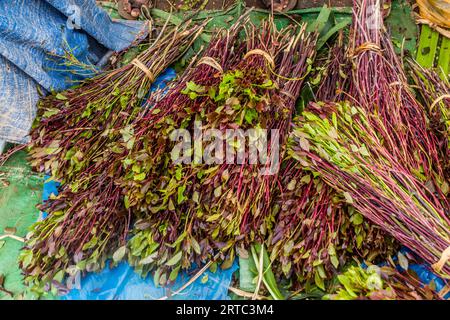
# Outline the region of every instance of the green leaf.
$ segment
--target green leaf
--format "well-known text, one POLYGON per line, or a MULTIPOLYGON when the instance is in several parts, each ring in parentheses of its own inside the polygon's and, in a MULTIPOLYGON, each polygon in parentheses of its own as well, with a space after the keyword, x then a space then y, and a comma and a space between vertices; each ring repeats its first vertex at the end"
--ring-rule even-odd
POLYGON ((191 245, 195 253, 197 253, 199 256, 201 253, 201 248, 199 244, 196 239, 192 237, 190 240, 191 240, 191 245))
POLYGON ((220 218, 221 216, 221 214, 220 213, 216 213, 218 214, 211 215, 208 217, 206 221, 209 222, 215 221, 216 220, 220 218))
POLYGON ((352 204, 353 204, 353 199, 350 194, 349 192, 344 192, 343 194, 347 203, 352 204))
POLYGON ((321 73, 318 73, 315 78, 311 79, 310 82, 313 85, 318 85, 320 83, 321 77, 321 73))
POLYGON ((206 274, 202 277, 201 282, 202 284, 206 284, 204 283, 208 282, 209 277, 208 274, 206 274))
POLYGON ((344 275, 338 275, 337 277, 339 282, 344 286, 349 295, 355 298, 359 297, 358 296, 353 290, 354 290, 352 283, 348 277, 344 275))
POLYGON ((62 282, 64 278, 65 272, 64 270, 62 270, 58 271, 53 277, 53 280, 58 282, 61 283, 62 283, 62 282))
POLYGON ((381 290, 383 287, 383 283, 381 278, 377 273, 373 273, 368 277, 366 281, 366 285, 369 290, 381 290))
POLYGON ((294 241, 292 239, 288 241, 287 242, 283 247, 284 253, 285 256, 289 256, 290 255, 294 245, 294 241))
POLYGON ((210 267, 209 270, 210 272, 214 273, 216 272, 218 267, 218 263, 217 262, 213 262, 210 267))
POLYGON ((292 191, 295 189, 297 181, 295 180, 297 179, 294 179, 290 181, 287 186, 287 190, 292 191))
POLYGON ((336 33, 340 30, 346 27, 351 23, 351 19, 347 19, 345 20, 340 22, 336 24, 318 39, 316 49, 317 50, 321 49, 324 44, 336 33))
POLYGON ((175 178, 179 181, 181 180, 182 176, 182 168, 180 167, 179 166, 176 170, 175 174, 175 178))
POLYGON ((216 197, 220 197, 220 196, 222 193, 222 186, 218 186, 214 191, 214 196, 216 197))
POLYGON ((335 256, 337 255, 331 255, 330 258, 330 260, 332 264, 334 267, 335 268, 337 269, 339 266, 339 261, 337 257, 335 256))
POLYGON ((251 248, 253 259, 256 267, 258 268, 259 256, 262 249, 263 257, 263 281, 267 289, 271 295, 273 299, 278 300, 283 300, 284 296, 281 293, 278 288, 278 284, 273 273, 271 269, 271 263, 268 255, 266 250, 265 250, 263 245, 259 244, 254 244, 251 248))
POLYGON ((129 98, 128 96, 121 96, 120 99, 120 104, 123 108, 124 107, 128 104, 129 98))
POLYGON ((204 86, 198 85, 191 81, 190 81, 186 83, 186 88, 180 92, 183 94, 189 94, 191 99, 195 98, 197 95, 197 93, 203 93, 205 92, 205 88, 204 86), (194 98, 193 96, 192 98, 191 94, 195 94, 194 98))
POLYGON ((120 89, 117 87, 113 90, 112 95, 115 96, 119 96, 120 94, 120 89))
POLYGON ((33 254, 31 250, 25 250, 27 251, 22 251, 21 255, 22 267, 23 268, 25 268, 29 266, 33 260, 33 254))
POLYGON ((161 267, 160 269, 159 267, 155 272, 153 279, 154 283, 156 287, 159 286, 160 279, 162 271, 161 267))
POLYGON ((360 248, 362 243, 364 239, 364 238, 360 233, 358 236, 357 234, 356 240, 357 244, 357 248, 360 248))
POLYGON ((359 149, 360 154, 364 156, 368 156, 366 157, 370 156, 370 155, 365 145, 362 145, 359 149))
POLYGON ((253 259, 249 259, 239 258, 239 285, 240 289, 248 292, 252 292, 256 289, 256 285, 253 281, 256 275, 255 273, 256 269, 255 263, 254 263, 253 259), (253 270, 254 272, 251 271, 253 270))
POLYGON ((172 266, 176 264, 180 261, 182 257, 182 253, 184 252, 180 251, 170 259, 166 264, 168 266, 172 266))
POLYGON ((158 253, 156 252, 154 252, 143 259, 139 261, 139 265, 145 265, 150 264, 155 261, 155 260, 158 255, 158 253))
POLYGON ((327 278, 326 277, 325 269, 324 268, 323 264, 322 264, 318 266, 317 269, 318 272, 320 277, 323 279, 327 278))
POLYGON ((292 265, 291 261, 290 261, 287 263, 282 265, 282 272, 286 275, 288 275, 291 269, 292 265))
POLYGON ((95 236, 91 238, 89 242, 85 243, 82 248, 82 250, 87 250, 93 248, 97 245, 98 241, 98 237, 95 236))
POLYGON ((271 79, 267 79, 267 81, 266 79, 262 85, 260 85, 260 87, 265 88, 266 88, 270 89, 275 87, 275 86, 272 80, 271 79))
POLYGON ((338 126, 337 122, 337 118, 336 113, 332 113, 332 120, 333 126, 337 129, 338 126))
POLYGON ((193 100, 197 98, 198 96, 198 94, 194 92, 189 92, 188 94, 190 99, 193 100))
POLYGON ((58 109, 49 109, 45 112, 44 112, 43 116, 44 118, 48 118, 54 115, 59 113, 61 111, 58 109))
POLYGON ((132 169, 132 171, 139 174, 140 172, 141 174, 141 167, 137 164, 133 164, 132 169))
POLYGON ((174 248, 178 246, 186 237, 187 236, 187 232, 185 230, 173 243, 169 245, 169 247, 174 248))

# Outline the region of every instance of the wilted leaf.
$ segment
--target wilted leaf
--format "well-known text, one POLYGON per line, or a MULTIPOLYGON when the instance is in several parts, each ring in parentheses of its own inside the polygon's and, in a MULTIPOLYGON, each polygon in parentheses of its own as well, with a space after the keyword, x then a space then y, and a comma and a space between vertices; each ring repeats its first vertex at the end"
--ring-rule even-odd
POLYGON ((206 274, 202 277, 201 282, 203 284, 207 283, 209 278, 208 274, 206 274))

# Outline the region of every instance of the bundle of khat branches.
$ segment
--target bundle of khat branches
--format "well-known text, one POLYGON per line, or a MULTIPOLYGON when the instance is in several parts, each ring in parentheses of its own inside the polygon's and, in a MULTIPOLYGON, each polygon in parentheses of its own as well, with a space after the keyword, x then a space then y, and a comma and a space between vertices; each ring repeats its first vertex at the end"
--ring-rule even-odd
POLYGON ((333 47, 330 48, 327 60, 318 69, 322 71, 314 78, 315 79, 308 81, 314 83, 318 82, 317 88, 314 94, 315 101, 339 101, 343 99, 343 93, 348 85, 351 66, 348 62, 346 55, 346 50, 343 33, 341 32, 333 47))
POLYGON ((383 120, 379 116, 359 107, 352 106, 346 102, 337 104, 331 103, 322 103, 314 104, 299 118, 293 131, 290 146, 291 156, 298 160, 306 168, 321 176, 325 182, 343 194, 347 202, 353 205, 357 211, 391 235, 401 243, 411 249, 427 262, 434 265, 436 271, 442 271, 445 276, 450 276, 450 264, 446 262, 449 257, 450 233, 449 205, 446 199, 431 190, 406 167, 384 144, 384 137, 389 136, 382 124, 383 120))

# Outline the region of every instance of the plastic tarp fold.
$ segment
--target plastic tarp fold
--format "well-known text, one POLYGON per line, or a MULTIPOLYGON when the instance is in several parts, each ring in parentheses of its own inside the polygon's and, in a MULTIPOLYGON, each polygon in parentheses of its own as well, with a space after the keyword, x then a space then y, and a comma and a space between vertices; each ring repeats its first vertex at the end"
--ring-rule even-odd
POLYGON ((139 33, 145 30, 143 23, 134 21, 113 21, 104 10, 96 6, 96 0, 0 0, 0 141, 4 140, 17 143, 27 142, 27 136, 36 112, 36 104, 38 100, 37 85, 47 91, 66 89, 89 74, 80 74, 78 66, 68 66, 62 57, 69 52, 82 63, 95 65, 108 50, 120 50, 129 46, 139 33))
MULTIPOLYGON (((155 285, 151 276, 144 278, 138 275, 127 263, 123 262, 114 268, 107 267, 99 273, 89 273, 81 279, 79 288, 71 290, 68 294, 61 297, 61 299, 68 300, 144 300, 159 299, 170 295, 170 299, 205 300, 224 300, 229 299, 228 295, 228 291, 232 278, 233 274, 238 268, 237 262, 228 270, 221 270, 220 268, 214 273, 208 270, 185 289, 178 294, 172 295, 194 276, 196 271, 180 273, 174 284, 169 287, 163 287, 155 285)), ((155 82, 152 86, 151 91, 158 89, 164 89, 169 81, 176 77, 175 69, 169 68, 157 78, 155 82)), ((51 180, 46 176, 47 181, 44 185, 43 196, 43 201, 49 200, 51 194, 57 195, 59 184, 51 180)))

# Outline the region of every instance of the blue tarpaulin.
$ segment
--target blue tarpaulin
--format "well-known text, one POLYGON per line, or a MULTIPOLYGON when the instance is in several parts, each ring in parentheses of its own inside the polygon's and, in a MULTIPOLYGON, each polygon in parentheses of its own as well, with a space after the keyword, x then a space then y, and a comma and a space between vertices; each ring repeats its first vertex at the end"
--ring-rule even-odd
POLYGON ((19 143, 26 142, 30 127, 35 116, 36 104, 38 97, 37 85, 47 91, 65 89, 84 76, 70 71, 79 71, 79 67, 63 65, 64 59, 60 58, 70 53, 80 62, 93 65, 97 64, 108 50, 120 50, 128 47, 140 31, 145 29, 142 22, 132 21, 112 21, 105 11, 96 6, 96 0, 0 0, 0 141, 4 140, 19 143))

